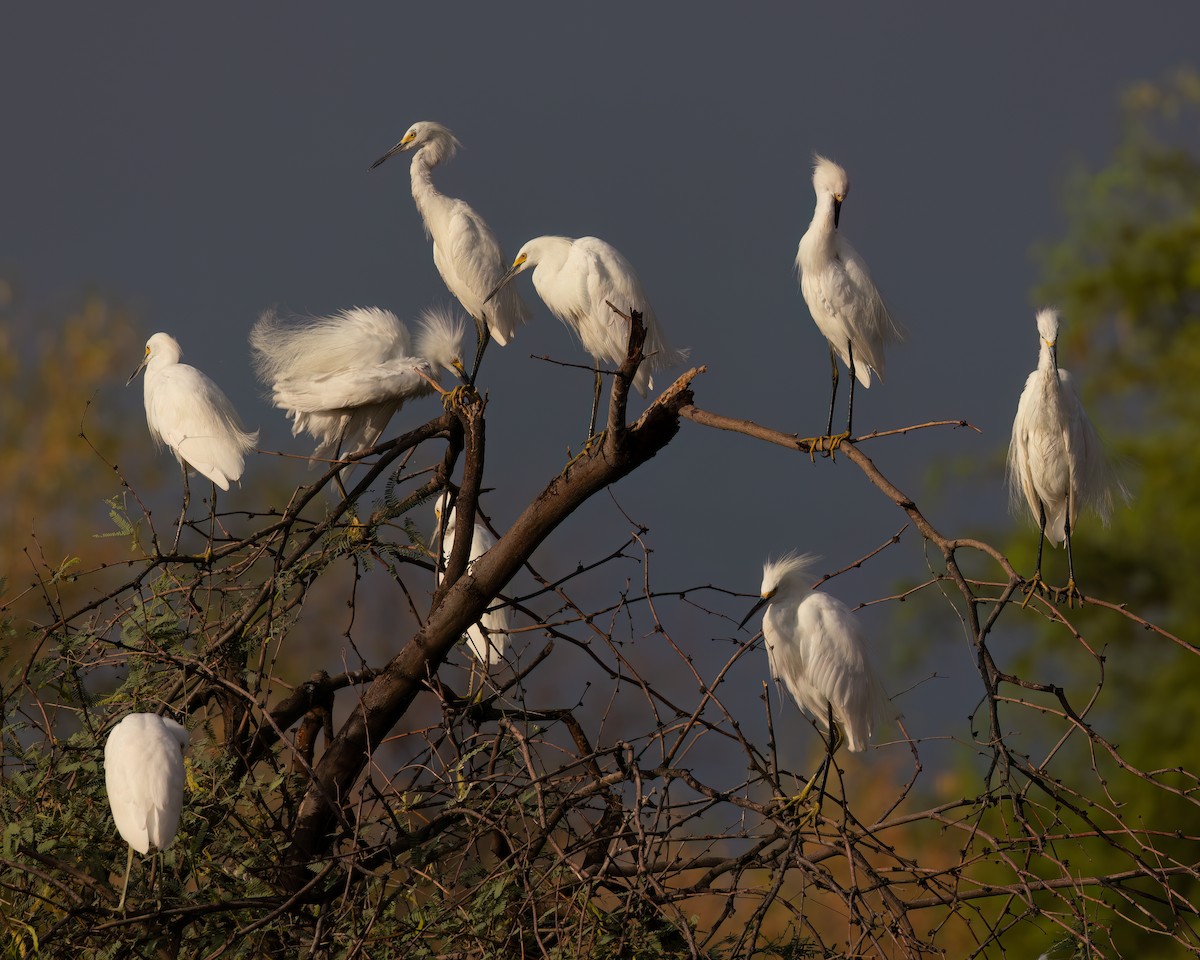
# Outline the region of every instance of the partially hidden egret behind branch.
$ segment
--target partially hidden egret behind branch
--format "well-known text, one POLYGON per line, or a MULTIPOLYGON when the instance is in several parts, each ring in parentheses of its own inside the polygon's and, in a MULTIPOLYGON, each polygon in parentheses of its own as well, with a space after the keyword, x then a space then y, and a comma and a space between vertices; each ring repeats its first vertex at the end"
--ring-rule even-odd
MULTIPOLYGON (((811 588, 815 556, 790 554, 764 564, 760 599, 742 621, 742 626, 765 605, 762 626, 772 676, 786 687, 798 706, 829 732, 831 719, 833 727, 826 763, 844 739, 850 752, 864 751, 885 697, 869 661, 865 631, 855 614, 841 600, 811 588)), ((796 800, 803 800, 817 779, 816 774, 796 800)))
POLYGON ((393 312, 375 307, 355 307, 330 316, 283 320, 272 312, 263 313, 249 333, 257 376, 272 389, 272 404, 286 411, 293 424, 293 436, 306 431, 318 442, 313 459, 331 459, 363 453, 376 445, 388 423, 408 399, 434 393, 433 373, 441 367, 461 376, 461 344, 464 322, 447 309, 430 309, 423 312, 421 330, 415 349, 408 328, 393 312))
POLYGON ((826 436, 830 451, 851 434, 855 378, 869 389, 872 371, 883 381, 886 345, 902 339, 902 331, 892 318, 861 257, 839 231, 840 210, 849 190, 849 178, 843 167, 817 154, 814 158, 813 188, 816 194, 816 206, 810 226, 800 241, 795 262, 800 275, 801 291, 816 324, 829 343, 832 372, 831 400, 826 436), (839 356, 851 372, 847 427, 844 436, 833 437, 833 418, 839 374, 837 362, 839 356))
POLYGON ((178 342, 167 333, 159 332, 147 339, 143 360, 127 381, 127 386, 144 370, 144 402, 149 432, 157 445, 168 445, 180 464, 184 483, 184 503, 175 540, 176 548, 190 499, 186 467, 191 466, 223 490, 228 490, 230 482, 239 480, 244 471, 245 455, 257 442, 258 432, 248 432, 228 398, 212 380, 196 368, 180 362, 182 350, 178 342))
POLYGON ((120 834, 130 847, 118 910, 123 911, 134 850, 143 855, 168 848, 177 834, 182 807, 185 773, 182 753, 189 743, 188 731, 175 720, 148 713, 132 713, 123 718, 112 730, 105 744, 104 759, 106 790, 113 817, 120 834))
MULTIPOLYGON (((508 606, 502 605, 485 611, 479 622, 470 626, 467 632, 468 643, 475 659, 486 666, 493 666, 501 662, 506 649, 511 628, 511 614, 508 606)), ((442 563, 448 562, 454 546, 456 533, 456 510, 451 508, 443 523, 449 495, 443 492, 435 502, 435 551, 438 530, 442 532, 442 563)), ((469 559, 469 563, 474 563, 497 543, 496 539, 482 523, 476 520, 474 524, 469 559)))
POLYGON ((1034 591, 1045 588, 1057 601, 1061 592, 1047 588, 1040 574, 1044 541, 1066 544, 1069 570, 1068 586, 1061 593, 1069 606, 1083 599, 1076 585, 1070 539, 1081 506, 1091 506, 1106 523, 1115 494, 1127 499, 1128 493, 1115 476, 1104 453, 1100 439, 1085 412, 1068 371, 1057 367, 1057 345, 1060 323, 1057 311, 1043 308, 1036 317, 1040 340, 1038 367, 1029 375, 1017 406, 1008 456, 1008 483, 1014 512, 1025 502, 1040 528, 1037 564, 1033 578, 1026 585, 1026 604, 1034 591))
POLYGON ((432 169, 453 156, 461 143, 446 126, 432 121, 419 121, 410 127, 399 142, 371 165, 372 170, 399 152, 415 151, 410 166, 412 194, 428 235, 432 240, 435 266, 449 290, 476 321, 480 336, 480 353, 488 335, 503 346, 514 336, 518 325, 527 322, 530 310, 515 290, 508 291, 489 306, 485 306, 485 297, 503 274, 507 263, 496 237, 481 216, 463 200, 444 196, 432 182, 432 169))
POLYGON ((607 242, 594 237, 570 238, 546 235, 526 242, 488 297, 489 301, 518 274, 532 267, 534 288, 551 312, 577 334, 585 350, 594 358, 596 369, 594 397, 589 437, 593 436, 601 386, 600 362, 620 365, 626 358, 630 330, 628 321, 612 309, 627 315, 633 310, 641 312, 646 333, 643 351, 645 357, 632 382, 642 397, 654 386, 653 374, 683 362, 689 351, 670 348, 637 274, 627 259, 607 242))

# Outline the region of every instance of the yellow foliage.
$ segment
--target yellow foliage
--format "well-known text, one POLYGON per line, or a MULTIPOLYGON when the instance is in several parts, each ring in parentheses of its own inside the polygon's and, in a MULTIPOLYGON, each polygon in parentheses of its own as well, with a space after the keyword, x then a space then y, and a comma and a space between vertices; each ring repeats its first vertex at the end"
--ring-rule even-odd
MULTIPOLYGON (((101 451, 114 450, 119 435, 141 425, 141 391, 124 391, 124 383, 140 356, 140 335, 130 311, 114 306, 98 294, 87 295, 66 313, 30 314, 22 310, 10 282, 0 279, 0 448, 0 577, 8 582, 2 595, 11 596, 33 577, 33 569, 22 553, 27 550, 54 569, 67 557, 80 557, 84 566, 107 549, 92 536, 109 528, 104 501, 121 492, 118 477, 88 445, 81 433, 101 451)), ((147 444, 146 470, 139 464, 139 479, 162 475, 162 466, 151 461, 147 444)))

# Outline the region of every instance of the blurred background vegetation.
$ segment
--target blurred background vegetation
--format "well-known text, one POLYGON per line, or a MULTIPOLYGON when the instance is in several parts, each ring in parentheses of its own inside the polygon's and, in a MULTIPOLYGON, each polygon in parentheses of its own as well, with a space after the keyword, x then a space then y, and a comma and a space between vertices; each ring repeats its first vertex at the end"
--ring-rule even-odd
MULTIPOLYGON (((1200 864, 1195 782, 1200 769, 1200 661, 1194 643, 1200 596, 1194 585, 1200 537, 1200 76, 1184 71, 1160 83, 1139 84, 1122 101, 1120 139, 1108 166, 1075 172, 1065 187, 1067 233, 1040 250, 1046 268, 1036 301, 1060 307, 1066 324, 1059 362, 1072 372, 1133 496, 1106 529, 1085 516, 1074 541, 1083 592, 1123 605, 1181 640, 1175 644, 1103 609, 1071 611, 1066 618, 1098 656, 1091 657, 1051 618, 1040 631, 1021 633, 1004 652, 1012 672, 1079 692, 1092 689, 1102 672, 1103 688, 1088 721, 1120 749, 1120 758, 1100 756, 1079 736, 1053 755, 1052 771, 1067 770, 1103 800, 1111 778, 1119 777, 1121 818, 1105 837, 1061 842, 1046 858, 1048 872, 1066 863, 1077 877, 1122 873, 1131 862, 1200 864), (1156 847, 1141 848, 1123 824, 1154 832, 1156 847)), ((170 455, 153 451, 141 414, 141 386, 124 388, 151 327, 108 295, 81 293, 53 314, 29 315, 20 303, 19 278, 0 278, 0 396, 11 399, 0 405, 0 601, 5 619, 5 696, 21 698, 20 683, 65 685, 47 649, 33 672, 27 670, 31 639, 48 613, 44 583, 53 578, 57 606, 75 607, 125 577, 100 568, 129 558, 128 538, 113 538, 112 512, 133 514, 122 477, 169 516, 179 473, 170 455)), ((1142 921, 1115 921, 1092 904, 1081 911, 1102 928, 1111 924, 1113 953, 1028 914, 1020 915, 1006 898, 965 910, 928 911, 921 928, 944 956, 1170 956, 1197 951, 1196 914, 1181 905, 1200 903, 1199 868, 1162 881, 1179 900, 1160 899, 1143 878, 1142 921)), ((107 813, 90 733, 76 726, 67 731, 86 760, 46 781, 36 805, 9 775, 1 786, 8 815, 42 809, 42 825, 9 821, 10 837, 39 836, 58 825, 89 821, 102 833, 107 813)), ((504 884, 457 910, 431 910, 432 892, 413 893, 401 931, 430 943, 504 912, 504 884), (417 916, 446 930, 413 930, 417 916)), ((31 956, 56 907, 0 897, 8 912, 9 956, 31 956)), ((345 596, 361 573, 337 574, 306 606, 307 621, 334 625, 313 631, 314 643, 335 642, 344 619, 345 596)), ((639 916, 623 919, 645 937, 623 940, 599 918, 596 943, 620 943, 611 956, 658 956, 681 948, 674 934, 639 916)), ((961 760, 917 785, 922 799, 979 793, 980 755, 967 744, 961 760)), ((961 838, 931 821, 910 827, 930 865, 951 865, 964 856, 961 838)), ((989 533, 1023 574, 1032 570, 1037 534, 1024 515, 1007 528, 989 533)), ((184 831, 199 831, 201 798, 211 797, 225 760, 195 757, 184 831)), ((249 467, 244 502, 280 503, 289 495, 278 474, 249 467)), ((359 633, 396 634, 395 605, 384 602, 357 612, 359 633)), ((313 671, 314 647, 292 643, 278 650, 279 669, 300 679, 313 671)), ((233 847, 217 821, 203 823, 218 851, 265 868, 276 850, 250 855, 233 847)), ((901 773, 881 763, 855 773, 855 791, 867 798, 901 773)), ((264 832, 278 808, 261 782, 250 810, 264 832)), ((999 806, 980 821, 993 833, 1015 828, 1010 812, 999 806)), ((1032 751, 1049 748, 1036 731, 1016 730, 1013 739, 1032 751)), ((1066 580, 1062 551, 1048 557, 1047 580, 1066 580)), ((1085 829, 1087 820, 1059 810, 1058 831, 1085 829)), ((1 875, 11 890, 17 846, 9 845, 1 875)), ((1125 891, 1097 894, 1129 915, 1125 891)), ((1031 370, 1038 352, 1031 311, 1027 326, 1031 370)), ((10 731, 3 738, 10 748, 28 741, 10 731)), ((80 869, 103 875, 99 859, 80 869)), ((782 921, 773 932, 783 939, 791 927, 782 921)), ((807 955, 795 940, 787 956, 807 955)), ((135 671, 124 682, 150 682, 135 671)))

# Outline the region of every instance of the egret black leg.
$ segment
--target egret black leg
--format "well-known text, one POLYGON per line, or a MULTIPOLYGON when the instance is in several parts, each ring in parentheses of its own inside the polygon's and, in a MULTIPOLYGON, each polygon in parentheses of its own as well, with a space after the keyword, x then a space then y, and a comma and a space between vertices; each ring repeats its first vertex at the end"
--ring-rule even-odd
POLYGON ((212 484, 212 493, 210 519, 210 529, 206 556, 211 559, 218 520, 217 519, 217 487, 214 481, 212 484))
POLYGON ((846 432, 847 438, 851 437, 856 373, 852 342, 848 342, 849 391, 849 399, 847 429, 846 432))
POLYGON ((470 385, 474 386, 477 374, 479 370, 484 353, 491 339, 490 329, 486 322, 475 319, 477 331, 477 349, 473 365, 471 374, 468 381, 470 385))
POLYGON ((1073 567, 1072 544, 1071 509, 1070 494, 1068 490, 1066 505, 1065 532, 1065 539, 1069 571, 1069 579, 1065 593, 1069 608, 1074 605, 1075 600, 1079 600, 1079 606, 1083 607, 1083 597, 1077 586, 1073 567))
POLYGON ((832 425, 833 421, 837 390, 840 374, 838 366, 838 359, 831 344, 830 346, 831 374, 831 397, 828 421, 825 436, 828 437, 832 436, 832 425))
POLYGON ((1035 593, 1048 589, 1041 576, 1041 570, 1045 537, 1045 526, 1046 522, 1045 505, 1039 499, 1039 540, 1037 560, 1034 577, 1026 583, 1024 590, 1026 597, 1021 606, 1024 608, 1035 593))
POLYGON ((598 359, 595 363, 595 371, 594 394, 588 433, 588 441, 594 436, 602 388, 602 378, 598 359))
POLYGON ((186 463, 181 460, 180 463, 183 480, 184 495, 181 513, 177 526, 176 534, 172 545, 171 552, 173 555, 177 552, 183 526, 186 520, 186 514, 190 504, 190 490, 187 473, 188 469, 186 463))

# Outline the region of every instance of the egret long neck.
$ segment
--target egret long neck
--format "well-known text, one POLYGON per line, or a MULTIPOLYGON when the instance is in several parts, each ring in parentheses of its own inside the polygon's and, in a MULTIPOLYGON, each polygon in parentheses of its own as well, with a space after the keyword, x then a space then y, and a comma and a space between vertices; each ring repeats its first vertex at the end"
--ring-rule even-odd
POLYGON ((832 252, 836 245, 837 231, 834 221, 834 200, 832 195, 822 195, 817 202, 809 231, 815 243, 825 250, 832 252))
POLYGON ((428 231, 432 213, 438 205, 446 202, 447 198, 438 191, 432 180, 432 169, 436 164, 437 156, 427 157, 428 147, 423 147, 414 154, 410 168, 412 195, 428 231))

